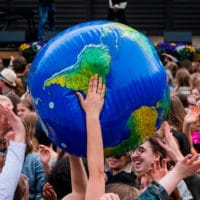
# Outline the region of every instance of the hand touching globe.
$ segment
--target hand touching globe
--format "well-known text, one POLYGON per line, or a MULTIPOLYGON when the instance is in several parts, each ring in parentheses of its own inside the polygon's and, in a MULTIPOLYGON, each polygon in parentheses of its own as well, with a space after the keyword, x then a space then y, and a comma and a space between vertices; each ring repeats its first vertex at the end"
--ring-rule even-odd
POLYGON ((47 43, 39 52, 33 62, 30 70, 28 83, 32 98, 44 130, 53 143, 65 151, 78 156, 86 156, 86 136, 85 115, 79 103, 76 93, 78 91, 86 95, 88 83, 91 76, 98 74, 106 85, 106 90, 104 107, 100 117, 101 122, 105 156, 117 155, 132 149, 142 142, 147 136, 151 136, 165 119, 168 113, 169 107, 169 92, 164 68, 151 41, 141 33, 130 27, 116 22, 104 21, 93 21, 80 24, 72 27, 58 34, 47 43))

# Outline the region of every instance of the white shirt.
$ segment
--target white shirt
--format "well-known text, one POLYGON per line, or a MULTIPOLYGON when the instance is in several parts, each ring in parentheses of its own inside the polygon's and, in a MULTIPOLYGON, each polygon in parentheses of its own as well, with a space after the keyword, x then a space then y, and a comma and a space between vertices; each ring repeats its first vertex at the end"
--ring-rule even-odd
POLYGON ((25 144, 12 141, 9 145, 6 157, 5 164, 3 167, 2 171, 0 174, 0 200, 12 200, 18 183, 19 178, 22 168, 24 160, 25 153, 25 149, 26 145, 25 144))
POLYGON ((183 180, 177 185, 177 187, 179 192, 182 199, 183 200, 188 200, 193 199, 193 197, 191 193, 187 187, 187 186, 183 180))
POLYGON ((112 0, 109 0, 109 8, 113 9, 114 8, 125 9, 127 5, 127 2, 125 1, 118 4, 113 5, 112 0))

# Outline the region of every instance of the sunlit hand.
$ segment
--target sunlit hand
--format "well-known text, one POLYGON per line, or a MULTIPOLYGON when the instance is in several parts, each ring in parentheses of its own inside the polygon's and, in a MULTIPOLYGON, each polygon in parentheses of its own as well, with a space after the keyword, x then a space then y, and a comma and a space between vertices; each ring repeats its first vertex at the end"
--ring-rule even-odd
POLYGON ((105 88, 105 84, 102 83, 102 78, 97 75, 93 76, 92 76, 89 81, 88 90, 86 98, 84 99, 83 95, 79 92, 77 92, 77 95, 80 101, 82 107, 84 111, 88 114, 93 117, 99 117, 101 111, 104 103, 105 88))
POLYGON ((162 161, 162 166, 160 165, 160 161, 158 160, 159 161, 154 161, 148 174, 153 178, 151 179, 158 181, 168 173, 167 166, 167 161, 168 160, 164 159, 162 161))
POLYGON ((14 140, 18 142, 25 142, 25 139, 26 131, 21 119, 16 115, 15 114, 12 110, 7 107, 0 105, 0 113, 8 120, 11 127, 14 133, 14 140))
POLYGON ((200 167, 200 162, 199 157, 200 155, 192 155, 190 154, 186 156, 175 165, 174 169, 179 176, 182 176, 179 178, 185 178, 194 174, 196 174, 200 167))
POLYGON ((166 150, 166 151, 168 155, 172 160, 176 162, 181 159, 183 158, 183 156, 180 151, 179 147, 174 137, 170 131, 170 128, 168 123, 166 122, 163 123, 164 131, 164 142, 160 141, 162 140, 156 139, 156 140, 159 145, 166 150))
POLYGON ((3 139, 5 135, 10 129, 11 127, 8 120, 7 119, 4 115, 4 114, 0 112, 0 139, 3 139))
POLYGON ((200 114, 200 105, 196 105, 198 106, 195 106, 189 111, 188 112, 184 119, 184 122, 188 124, 194 123, 195 122, 199 120, 200 114))

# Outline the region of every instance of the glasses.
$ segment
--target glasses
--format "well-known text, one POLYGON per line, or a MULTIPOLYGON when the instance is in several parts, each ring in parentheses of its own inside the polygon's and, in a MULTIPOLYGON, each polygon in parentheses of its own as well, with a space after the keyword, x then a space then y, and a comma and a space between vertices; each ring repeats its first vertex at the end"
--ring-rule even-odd
POLYGON ((130 152, 130 155, 134 153, 141 154, 147 151, 147 149, 146 149, 142 146, 140 146, 130 152))

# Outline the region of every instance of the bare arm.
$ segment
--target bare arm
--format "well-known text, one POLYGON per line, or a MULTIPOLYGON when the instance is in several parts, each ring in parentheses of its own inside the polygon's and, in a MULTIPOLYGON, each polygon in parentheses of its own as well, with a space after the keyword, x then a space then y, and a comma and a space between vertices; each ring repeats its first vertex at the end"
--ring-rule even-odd
POLYGON ((20 118, 15 115, 10 109, 1 105, 0 106, 0 112, 9 122, 12 128, 14 134, 13 141, 11 141, 7 152, 5 164, 0 175, 0 199, 13 199, 14 194, 18 181, 22 169, 23 161, 24 163, 25 149, 26 145, 25 144, 25 137, 26 133, 25 128, 20 118))
MULTIPOLYGON (((141 195, 137 197, 137 200, 150 199, 168 199, 168 197, 174 190, 177 186, 178 183, 183 179, 192 175, 196 173, 196 172, 200 166, 200 160, 198 160, 198 155, 187 155, 187 156, 182 159, 183 160, 178 161, 175 167, 168 173, 158 182, 152 182, 145 191, 141 193, 141 195)), ((115 195, 113 194, 105 194, 99 199, 106 200, 111 200, 109 199, 118 200, 120 199, 115 195)))
POLYGON ((196 174, 197 171, 200 167, 200 160, 198 160, 198 155, 186 155, 182 160, 178 161, 174 168, 165 176, 159 181, 159 184, 163 186, 169 195, 170 194, 171 194, 181 180, 194 174, 196 174))
POLYGON ((87 186, 87 175, 85 171, 85 167, 84 166, 81 158, 71 155, 69 155, 70 166, 71 176, 72 189, 72 193, 69 194, 65 196, 62 200, 84 200, 85 198, 85 194, 87 186))
POLYGON ((89 174, 89 179, 86 192, 85 200, 93 200, 98 198, 105 193, 104 167, 104 160, 103 147, 101 127, 99 118, 104 102, 105 86, 102 82, 102 79, 96 75, 91 78, 89 82, 88 91, 86 99, 84 99, 80 92, 76 94, 78 95, 81 105, 84 110, 86 114, 87 139, 87 154, 89 174))

